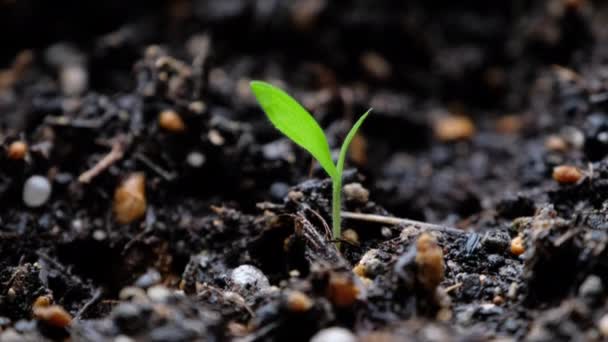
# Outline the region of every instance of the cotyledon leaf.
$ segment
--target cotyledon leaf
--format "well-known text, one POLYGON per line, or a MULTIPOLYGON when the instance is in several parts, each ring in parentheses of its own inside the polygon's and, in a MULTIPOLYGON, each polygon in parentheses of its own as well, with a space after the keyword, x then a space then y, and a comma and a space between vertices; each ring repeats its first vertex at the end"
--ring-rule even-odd
POLYGON ((307 111, 294 99, 282 90, 268 83, 260 81, 253 81, 249 84, 258 102, 263 109, 269 119, 276 128, 297 144, 309 152, 320 164, 330 177, 334 178, 338 176, 336 168, 332 160, 328 143, 325 134, 312 115, 307 111))

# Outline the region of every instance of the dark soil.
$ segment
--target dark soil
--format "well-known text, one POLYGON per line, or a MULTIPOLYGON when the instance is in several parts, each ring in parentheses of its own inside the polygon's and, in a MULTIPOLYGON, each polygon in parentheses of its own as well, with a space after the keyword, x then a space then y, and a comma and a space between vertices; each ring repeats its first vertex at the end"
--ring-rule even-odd
POLYGON ((183 0, 161 1, 0 1, 0 215, 0 341, 309 341, 338 341, 334 327, 341 327, 342 341, 602 340, 608 338, 608 103, 608 4, 600 0, 497 1, 183 0), (350 229, 339 250, 329 236, 331 185, 319 165, 270 126, 248 88, 251 78, 279 84, 315 114, 336 150, 354 120, 372 106, 374 110, 351 147, 345 178, 344 229, 350 229), (52 184, 52 195, 44 205, 30 209, 22 199, 24 182, 33 175, 44 175, 52 184), (137 171, 145 176, 145 194, 128 188, 127 223, 119 218, 115 193, 137 171), (162 111, 176 112, 186 129, 174 132, 158 122, 162 111), (578 176, 567 181, 553 169, 563 164, 578 168, 578 176), (17 140, 29 145, 22 159, 10 147, 17 140), (140 216, 136 205, 146 205, 140 216))

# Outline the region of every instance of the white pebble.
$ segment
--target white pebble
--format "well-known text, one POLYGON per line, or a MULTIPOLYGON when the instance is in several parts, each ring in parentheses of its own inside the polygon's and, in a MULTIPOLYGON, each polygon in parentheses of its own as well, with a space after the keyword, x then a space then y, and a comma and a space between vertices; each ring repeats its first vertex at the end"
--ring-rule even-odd
POLYGON ((161 285, 151 286, 147 291, 147 294, 150 299, 155 302, 162 302, 166 301, 167 298, 171 296, 171 291, 167 288, 161 285))
POLYGON ((205 156, 201 153, 197 151, 191 151, 187 156, 187 163, 192 167, 196 168, 200 168, 205 162, 205 156))
POLYGON ((136 341, 128 336, 124 335, 120 335, 116 337, 115 336, 114 342, 133 342, 136 341))
POLYGON ((354 334, 353 334, 348 330, 344 328, 340 327, 331 327, 319 331, 311 338, 310 342, 356 342, 357 340, 354 334))
POLYGON ((37 207, 41 206, 47 202, 50 197, 51 193, 51 184, 47 178, 39 175, 32 176, 25 182, 23 190, 23 200, 25 204, 29 207, 37 207))
POLYGON ((233 270, 231 274, 231 280, 235 290, 239 292, 249 290, 266 290, 270 286, 269 283, 268 278, 264 275, 262 271, 255 267, 250 265, 241 265, 233 270))
POLYGON ((83 66, 77 65, 70 65, 62 68, 60 74, 60 81, 62 90, 65 95, 72 96, 79 95, 85 91, 88 85, 88 76, 87 72, 83 66))

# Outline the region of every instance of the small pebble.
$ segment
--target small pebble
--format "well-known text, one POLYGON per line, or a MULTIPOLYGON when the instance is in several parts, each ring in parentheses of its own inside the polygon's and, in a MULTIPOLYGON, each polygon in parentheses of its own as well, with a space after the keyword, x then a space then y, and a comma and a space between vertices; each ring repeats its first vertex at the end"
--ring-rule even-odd
POLYGON ((504 304, 504 298, 502 296, 498 295, 496 295, 493 299, 493 304, 497 305, 501 305, 504 304))
POLYGON ((437 243, 435 237, 428 233, 422 233, 418 238, 416 242, 416 256, 415 261, 418 267, 418 273, 417 277, 420 283, 427 289, 434 290, 444 278, 445 268, 443 257, 443 252, 441 248, 437 243))
POLYGON ((51 305, 52 301, 51 297, 48 295, 44 295, 36 298, 36 299, 32 305, 32 310, 35 310, 39 308, 48 307, 51 305))
POLYGON ((568 143, 561 137, 556 135, 551 135, 546 138, 546 139, 544 143, 546 149, 550 151, 559 152, 563 152, 567 151, 568 147, 568 143))
POLYGON ((310 297, 303 293, 299 291, 291 291, 287 296, 287 306, 290 311, 299 313, 307 311, 313 306, 313 302, 310 297))
POLYGON ((343 274, 337 274, 335 273, 331 275, 329 283, 328 293, 327 293, 330 300, 335 306, 340 307, 348 307, 355 303, 359 295, 360 291, 354 282, 353 279, 343 274))
POLYGON ((288 192, 287 196, 289 200, 295 202, 299 202, 303 200, 304 198, 304 194, 300 191, 293 190, 288 192))
POLYGON ((201 114, 202 113, 206 110, 206 106, 204 102, 200 101, 193 101, 195 102, 191 102, 188 106, 188 109, 193 112, 197 114, 201 114))
POLYGON ((363 278, 366 277, 366 267, 360 263, 358 263, 353 269, 353 273, 354 273, 358 276, 363 278))
POLYGON ((101 230, 98 229, 93 232, 93 239, 98 240, 96 241, 101 241, 106 239, 107 235, 105 231, 101 230))
POLYGON ((507 294, 507 297, 511 299, 515 299, 517 296, 519 288, 518 284, 515 282, 514 282, 510 284, 507 294))
POLYGON ((596 299, 601 297, 603 292, 603 286, 601 278, 595 275, 589 275, 580 286, 578 291, 580 296, 585 298, 596 299))
POLYGON ((468 118, 464 116, 449 116, 441 118, 434 123, 434 131, 437 138, 442 141, 452 141, 471 138, 475 133, 475 127, 472 121, 468 118))
POLYGON ((9 301, 14 301, 16 298, 17 294, 13 287, 10 287, 7 291, 7 296, 9 301))
POLYGON ((62 92, 66 95, 70 96, 74 96, 82 94, 86 89, 88 85, 88 74, 84 67, 80 65, 69 65, 61 68, 60 75, 60 81, 62 92))
POLYGON ((563 165, 553 168, 553 179, 561 184, 573 184, 578 182, 583 176, 583 174, 577 167, 568 165, 563 165))
POLYGON ((270 194, 274 200, 281 200, 288 194, 289 190, 289 185, 283 182, 276 182, 271 185, 270 190, 270 194))
POLYGON ((159 115, 159 126, 163 129, 170 132, 177 133, 183 132, 186 128, 184 123, 181 117, 175 111, 171 110, 163 110, 159 115))
POLYGON ((348 243, 352 245, 358 246, 360 244, 359 237, 358 233, 355 230, 351 229, 347 229, 342 232, 342 239, 348 243))
POLYGON ((216 129, 212 129, 208 132, 208 136, 207 134, 209 140, 212 144, 217 146, 221 146, 225 143, 225 139, 224 138, 219 131, 215 130, 216 129))
POLYGON ((153 269, 148 269, 147 272, 140 276, 136 281, 134 285, 137 287, 143 288, 147 288, 156 284, 160 282, 161 280, 161 276, 159 272, 155 269, 151 268, 153 269))
POLYGON ((171 291, 167 288, 161 285, 151 286, 147 291, 147 294, 150 299, 155 302, 165 302, 168 297, 171 296, 171 291))
POLYGON ((25 142, 21 141, 13 141, 9 146, 7 150, 7 155, 9 159, 16 160, 20 160, 24 159, 26 155, 28 150, 28 146, 25 142))
POLYGON ((206 160, 205 155, 197 151, 193 151, 188 154, 186 159, 189 166, 190 166, 194 168, 199 168, 203 166, 206 160))
POLYGON ((25 204, 29 207, 39 207, 43 205, 47 202, 50 197, 51 193, 51 184, 47 178, 43 176, 38 175, 34 175, 27 179, 24 185, 23 192, 23 200, 25 204))
POLYGON ((379 80, 386 80, 390 77, 392 72, 392 68, 388 61, 383 57, 379 54, 375 52, 367 52, 362 54, 360 58, 360 64, 364 67, 366 72, 375 78, 379 80))
POLYGON ((604 314, 600 319, 598 323, 598 327, 600 332, 604 337, 608 337, 608 314, 604 314))
POLYGON ((114 322, 119 329, 127 333, 132 333, 140 331, 145 327, 147 323, 147 319, 143 312, 143 306, 130 303, 124 302, 119 304, 113 309, 112 314, 114 322))
POLYGON ((344 193, 346 201, 354 201, 360 203, 367 203, 369 200, 369 191, 363 187, 360 183, 352 183, 346 184, 343 188, 344 193))
POLYGON ((374 277, 384 271, 386 264, 380 257, 380 253, 378 249, 370 249, 363 255, 357 265, 356 265, 354 270, 357 275, 364 277, 374 277))
POLYGON ((53 305, 46 307, 39 307, 34 309, 34 315, 37 319, 46 323, 51 326, 61 328, 65 327, 71 323, 72 319, 71 315, 62 307, 57 305, 53 305))
POLYGON ((146 293, 142 288, 136 287, 125 287, 120 291, 119 295, 119 299, 123 300, 124 301, 130 301, 135 302, 144 303, 148 302, 148 297, 146 293))
POLYGON ((310 342, 356 342, 357 340, 356 336, 348 330, 344 328, 340 327, 332 327, 323 329, 318 332, 311 338, 310 342))
POLYGON ((511 253, 517 256, 521 255, 525 252, 525 248, 524 243, 522 236, 518 235, 518 236, 513 239, 512 239, 511 243, 510 248, 511 253))
POLYGON ((386 227, 382 227, 381 230, 381 235, 385 238, 387 239, 392 237, 392 232, 390 228, 386 227))
POLYGON ((524 123, 520 115, 507 115, 498 119, 496 123, 496 129, 499 133, 506 134, 515 134, 522 129, 524 123))
POLYGON ((250 290, 254 290, 258 291, 267 289, 270 285, 268 279, 261 270, 253 266, 249 265, 241 265, 232 271, 230 279, 235 289, 240 292, 250 290))
POLYGON ((127 176, 119 185, 116 189, 114 195, 113 211, 117 222, 121 224, 128 224, 143 217, 145 214, 147 206, 145 187, 145 175, 142 173, 136 172, 127 176))

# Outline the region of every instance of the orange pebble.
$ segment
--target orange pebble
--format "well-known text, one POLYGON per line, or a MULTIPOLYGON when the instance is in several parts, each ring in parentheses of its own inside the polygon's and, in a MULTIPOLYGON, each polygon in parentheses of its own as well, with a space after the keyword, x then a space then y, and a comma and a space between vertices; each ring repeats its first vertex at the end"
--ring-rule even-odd
POLYGON ((330 278, 328 292, 328 297, 333 304, 339 307, 347 307, 352 305, 357 299, 358 293, 359 295, 359 290, 356 285, 351 278, 344 275, 337 274, 333 274, 330 278))
POLYGON ((295 312, 304 312, 309 310, 313 305, 313 301, 305 294, 299 291, 291 291, 287 296, 287 306, 290 311, 295 312))
POLYGON ((185 129, 185 125, 182 119, 175 111, 171 110, 165 110, 160 113, 159 118, 159 126, 165 130, 175 133, 183 132, 185 129))
POLYGON ((28 150, 28 146, 25 142, 21 141, 13 141, 9 146, 7 150, 7 154, 8 158, 15 160, 20 160, 24 159, 26 155, 28 150))
POLYGON ((143 217, 145 213, 147 204, 145 190, 145 175, 142 173, 132 173, 115 189, 113 209, 117 223, 127 224, 143 217))
POLYGON ((434 131, 437 138, 443 141, 452 141, 471 138, 475 133, 475 127, 472 121, 468 118, 464 116, 446 116, 448 117, 443 117, 436 121, 434 125, 434 131))
POLYGON ((553 168, 553 179, 561 184, 573 184, 578 182, 583 176, 583 174, 577 167, 568 165, 563 165, 553 168))
POLYGON ((511 240, 510 249, 511 253, 517 256, 522 255, 525 251, 524 241, 522 237, 523 236, 518 235, 518 236, 511 240))
POLYGON ((62 328, 66 327, 71 323, 72 319, 71 315, 62 307, 58 305, 54 305, 46 307, 41 307, 34 309, 34 315, 37 319, 46 323, 51 326, 62 328))
POLYGON ((415 260, 418 267, 418 280, 428 289, 435 289, 444 278, 445 266, 443 258, 443 252, 441 248, 437 243, 435 238, 429 233, 422 233, 416 242, 416 258, 415 260))
POLYGON ((44 295, 37 297, 33 304, 32 305, 32 310, 35 310, 39 308, 49 307, 51 305, 52 301, 51 297, 47 295, 44 295))

